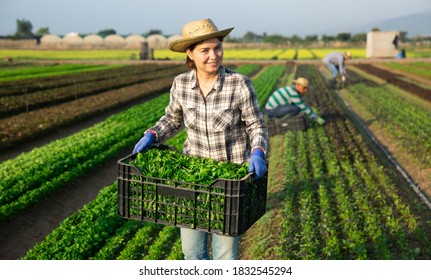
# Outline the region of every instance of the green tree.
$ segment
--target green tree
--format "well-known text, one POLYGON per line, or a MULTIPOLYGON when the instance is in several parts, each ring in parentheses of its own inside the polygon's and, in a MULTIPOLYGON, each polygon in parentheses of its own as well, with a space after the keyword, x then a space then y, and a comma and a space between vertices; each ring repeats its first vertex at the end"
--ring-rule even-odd
POLYGON ((106 29, 99 31, 97 34, 102 37, 105 37, 109 35, 113 35, 117 33, 116 32, 114 29, 106 29))
POLYGON ((262 36, 256 34, 252 32, 247 32, 243 37, 244 42, 261 42, 262 40, 262 36))
POLYGON ((316 35, 307 35, 304 39, 304 43, 309 44, 311 44, 318 41, 318 36, 316 35))
POLYGON ((264 40, 262 40, 266 43, 278 44, 282 44, 287 43, 287 38, 286 38, 281 35, 276 35, 276 34, 274 35, 269 35, 265 36, 264 40))
POLYGON ((352 36, 351 41, 357 43, 366 42, 366 40, 367 34, 365 33, 357 33, 352 36))
POLYGON ((351 34, 349 33, 340 33, 336 35, 336 39, 339 41, 343 42, 347 42, 351 40, 351 34))
POLYGON ((294 47, 295 46, 299 45, 303 41, 301 37, 297 35, 294 35, 288 38, 288 39, 294 47))
POLYGON ((326 35, 322 35, 321 40, 323 41, 325 46, 328 46, 331 42, 335 41, 335 37, 333 36, 326 35))
POLYGON ((24 19, 20 20, 18 18, 17 23, 17 29, 15 35, 16 38, 21 39, 27 39, 34 38, 34 34, 32 33, 32 29, 33 27, 30 21, 24 19))
POLYGON ((404 31, 400 31, 400 35, 399 38, 400 42, 406 42, 408 41, 407 37, 407 33, 409 32, 404 31))
POLYGON ((45 35, 46 35, 50 34, 49 29, 48 27, 41 27, 43 28, 39 28, 35 35, 41 37, 45 35))
POLYGON ((157 29, 152 29, 148 32, 148 36, 151 35, 161 35, 163 34, 161 30, 157 29))

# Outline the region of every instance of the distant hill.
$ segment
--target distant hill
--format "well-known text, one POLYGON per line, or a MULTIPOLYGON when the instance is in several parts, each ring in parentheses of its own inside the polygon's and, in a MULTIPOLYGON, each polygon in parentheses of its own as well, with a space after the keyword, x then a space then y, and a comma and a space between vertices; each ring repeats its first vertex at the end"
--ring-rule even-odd
POLYGON ((325 34, 337 34, 343 32, 347 32, 352 34, 361 33, 367 33, 376 27, 383 31, 406 31, 409 38, 413 37, 417 35, 431 36, 431 11, 421 13, 408 15, 400 17, 393 18, 381 21, 375 22, 360 26, 355 26, 348 28, 344 30, 335 30, 329 31, 325 34))

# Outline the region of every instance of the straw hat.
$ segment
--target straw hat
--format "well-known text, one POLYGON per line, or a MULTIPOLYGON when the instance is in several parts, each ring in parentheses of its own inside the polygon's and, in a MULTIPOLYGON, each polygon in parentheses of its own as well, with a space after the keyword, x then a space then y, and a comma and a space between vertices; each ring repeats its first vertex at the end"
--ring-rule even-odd
POLYGON ((182 39, 177 40, 173 42, 169 45, 169 49, 176 52, 184 52, 189 46, 198 42, 203 41, 207 39, 219 37, 225 37, 232 31, 234 27, 228 28, 223 30, 219 30, 211 19, 205 19, 201 20, 195 21, 185 24, 182 30, 182 39))
POLYGON ((349 59, 353 58, 352 57, 352 56, 351 52, 347 52, 349 51, 345 52, 345 56, 349 59))
POLYGON ((308 80, 302 77, 300 77, 294 80, 293 81, 294 84, 299 84, 303 86, 308 88, 308 84, 309 84, 308 80))

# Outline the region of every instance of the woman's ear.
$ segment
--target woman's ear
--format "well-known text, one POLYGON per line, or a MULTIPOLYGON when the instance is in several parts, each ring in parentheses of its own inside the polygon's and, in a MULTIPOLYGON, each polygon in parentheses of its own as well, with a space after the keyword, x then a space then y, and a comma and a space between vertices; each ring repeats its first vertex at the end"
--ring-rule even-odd
POLYGON ((194 61, 193 56, 193 54, 191 50, 190 49, 186 49, 186 53, 190 60, 193 61, 194 61))

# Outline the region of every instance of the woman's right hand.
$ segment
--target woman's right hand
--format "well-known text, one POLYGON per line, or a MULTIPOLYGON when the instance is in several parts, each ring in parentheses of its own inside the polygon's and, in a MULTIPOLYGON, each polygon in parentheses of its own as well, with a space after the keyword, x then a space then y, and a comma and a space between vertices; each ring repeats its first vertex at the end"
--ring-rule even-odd
POLYGON ((144 152, 149 149, 150 145, 154 143, 156 139, 155 135, 153 133, 149 132, 147 132, 144 137, 143 136, 135 146, 133 150, 133 154, 141 152, 144 152))

